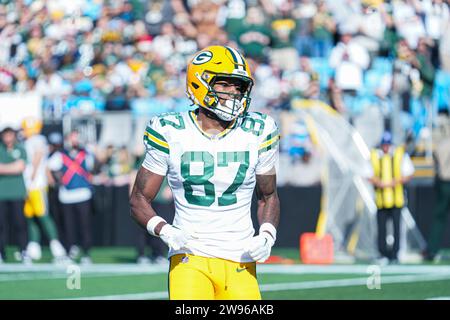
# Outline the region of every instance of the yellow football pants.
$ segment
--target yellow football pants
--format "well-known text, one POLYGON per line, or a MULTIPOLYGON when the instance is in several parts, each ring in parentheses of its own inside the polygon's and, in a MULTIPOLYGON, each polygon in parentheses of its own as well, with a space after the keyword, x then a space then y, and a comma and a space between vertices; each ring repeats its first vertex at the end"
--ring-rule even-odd
POLYGON ((47 204, 46 197, 47 195, 45 189, 37 189, 33 190, 29 190, 27 198, 25 202, 24 211, 26 218, 40 217, 44 216, 47 212, 47 204))
POLYGON ((187 254, 174 255, 170 259, 169 284, 169 300, 261 300, 261 297, 256 277, 256 263, 252 262, 248 263, 242 263, 216 258, 209 258, 187 254))

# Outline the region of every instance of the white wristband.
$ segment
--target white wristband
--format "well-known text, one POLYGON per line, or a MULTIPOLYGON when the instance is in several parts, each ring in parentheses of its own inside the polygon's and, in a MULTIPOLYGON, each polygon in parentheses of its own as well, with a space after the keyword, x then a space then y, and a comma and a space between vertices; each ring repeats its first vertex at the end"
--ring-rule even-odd
POLYGON ((152 217, 147 223, 146 228, 150 235, 157 236, 159 235, 156 235, 155 230, 156 226, 161 222, 166 222, 167 224, 167 221, 161 217, 156 215, 157 216, 152 217))
POLYGON ((273 237, 273 240, 275 243, 276 237, 277 232, 275 227, 270 223, 266 222, 261 225, 259 229, 259 234, 261 234, 266 231, 267 232, 273 237))

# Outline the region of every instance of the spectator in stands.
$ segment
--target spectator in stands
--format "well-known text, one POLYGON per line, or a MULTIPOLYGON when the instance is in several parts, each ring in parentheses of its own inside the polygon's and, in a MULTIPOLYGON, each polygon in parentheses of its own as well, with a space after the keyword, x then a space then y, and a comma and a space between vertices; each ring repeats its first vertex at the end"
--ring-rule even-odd
POLYGON ((392 10, 391 6, 385 6, 383 5, 379 7, 382 19, 385 26, 383 33, 383 36, 380 42, 379 55, 383 57, 388 57, 392 58, 395 57, 396 47, 399 37, 394 21, 392 14, 392 10))
POLYGON ((380 48, 380 44, 384 34, 385 23, 382 12, 384 7, 383 3, 377 6, 372 5, 373 0, 362 0, 361 3, 361 11, 358 15, 358 31, 354 38, 354 41, 364 47, 369 53, 371 57, 373 57, 378 54, 380 48))
POLYGON ((7 238, 7 221, 10 217, 10 222, 13 227, 15 237, 20 251, 22 262, 26 264, 31 264, 31 260, 26 252, 26 248, 28 239, 27 223, 23 212, 26 195, 26 189, 23 174, 26 166, 27 158, 25 149, 17 140, 16 131, 10 127, 5 127, 0 133, 1 137, 0 146, 0 264, 5 258, 5 249, 7 238))
POLYGON ((335 71, 335 85, 342 91, 342 98, 348 115, 351 120, 356 108, 355 101, 358 92, 363 86, 363 75, 365 70, 369 67, 370 57, 366 48, 352 41, 352 34, 342 29, 341 41, 332 49, 329 60, 329 64, 335 71))
POLYGON ((398 257, 400 234, 401 210, 406 205, 404 185, 411 180, 414 172, 414 167, 410 158, 402 146, 393 146, 392 141, 392 136, 390 132, 384 132, 379 148, 373 149, 371 153, 371 159, 373 171, 373 176, 369 179, 375 188, 375 196, 377 207, 378 248, 380 256, 379 262, 382 264, 389 263, 397 263, 398 257), (386 226, 388 220, 393 220, 393 233, 394 241, 392 248, 388 248, 386 237, 386 226))
POLYGON ((175 53, 175 47, 177 35, 174 27, 172 23, 168 22, 162 24, 161 29, 161 33, 154 37, 152 44, 154 51, 158 51, 158 54, 162 57, 160 58, 166 59, 170 57, 171 55, 175 53))
POLYGON ((331 50, 333 46, 333 41, 334 35, 336 31, 336 24, 332 16, 332 14, 329 10, 325 1, 319 1, 317 8, 317 13, 313 16, 312 21, 312 34, 314 38, 313 42, 312 51, 312 56, 316 57, 327 58, 329 57, 331 50))
POLYGON ((438 254, 440 249, 450 209, 450 119, 447 112, 442 112, 439 117, 441 122, 438 128, 436 128, 434 140, 435 144, 434 152, 435 174, 435 180, 436 203, 433 210, 433 219, 430 233, 429 233, 427 249, 423 256, 427 260, 432 261, 439 258, 438 254))
POLYGON ((111 93, 107 95, 106 100, 105 107, 105 111, 126 111, 130 110, 130 107, 129 98, 126 92, 126 88, 124 86, 116 85, 111 93))
POLYGON ((67 242, 67 249, 71 258, 76 259, 78 254, 78 249, 76 245, 77 228, 82 236, 82 243, 83 255, 81 259, 81 263, 87 264, 91 263, 90 253, 89 251, 92 245, 92 210, 91 201, 92 197, 91 184, 91 172, 94 160, 92 155, 81 144, 78 131, 74 130, 67 135, 67 148, 56 152, 50 157, 48 165, 49 169, 54 172, 58 172, 59 192, 59 199, 62 204, 62 209, 64 217, 65 231, 67 242))
POLYGON ((288 99, 288 92, 284 84, 280 81, 281 77, 281 70, 276 66, 263 63, 256 63, 253 73, 255 79, 258 84, 259 85, 254 87, 255 93, 252 102, 253 108, 260 112, 267 112, 280 105, 288 99))
POLYGON ((334 78, 330 78, 328 82, 328 86, 326 95, 326 99, 330 106, 338 112, 342 114, 346 111, 343 101, 342 96, 342 90, 336 85, 335 80, 334 78))
POLYGON ((289 6, 293 4, 289 1, 283 1, 279 10, 282 12, 287 10, 292 12, 291 14, 294 19, 295 23, 294 38, 294 43, 297 50, 300 56, 306 56, 311 57, 314 53, 316 39, 312 37, 315 36, 314 31, 314 24, 313 20, 317 13, 317 7, 315 2, 310 0, 302 0, 294 8, 289 6))
POLYGON ((428 39, 424 38, 420 38, 418 44, 416 56, 412 58, 411 62, 414 67, 419 71, 420 77, 422 84, 422 90, 420 91, 420 95, 426 105, 427 109, 431 110, 431 101, 432 97, 435 78, 435 69, 432 62, 432 52, 431 45, 428 39))
POLYGON ((309 57, 301 57, 299 61, 300 68, 298 70, 289 72, 284 72, 282 76, 282 81, 284 80, 287 84, 289 88, 289 94, 292 100, 294 98, 313 99, 318 99, 320 91, 319 88, 319 77, 318 73, 314 71, 311 65, 309 57))
POLYGON ((264 13, 261 8, 255 6, 248 9, 246 18, 236 31, 236 36, 237 42, 244 52, 246 56, 261 62, 265 62, 271 42, 271 31, 266 22, 265 19, 264 13))
POLYGON ((93 85, 91 81, 86 79, 87 80, 80 80, 74 84, 74 92, 67 100, 64 107, 66 111, 69 111, 73 114, 92 114, 102 108, 102 101, 93 98, 93 85))
MULTIPOLYGON (((408 48, 405 41, 399 42, 398 54, 398 58, 395 62, 394 69, 394 76, 399 75, 394 81, 404 78, 403 91, 405 95, 400 95, 400 100, 404 111, 409 111, 413 119, 413 124, 417 140, 423 140, 422 142, 418 141, 417 153, 420 154, 431 156, 431 141, 427 138, 432 119, 435 115, 432 105, 432 99, 435 76, 435 70, 431 61, 431 51, 425 38, 419 38, 417 46, 417 50, 414 51, 408 48)), ((398 94, 397 87, 393 87, 393 91, 394 95, 393 100, 396 104, 398 94)))
POLYGON ((132 167, 132 163, 131 162, 129 153, 126 147, 122 145, 122 147, 115 149, 110 159, 109 164, 109 175, 112 180, 113 186, 122 186, 130 184, 130 175, 132 167))
POLYGON ((447 73, 450 73, 450 19, 449 19, 443 28, 442 33, 443 31, 442 36, 439 42, 439 46, 437 49, 439 53, 439 60, 440 66, 443 71, 447 73))
POLYGON ((450 11, 448 3, 442 0, 430 0, 426 1, 422 1, 422 13, 425 17, 424 18, 426 34, 430 38, 431 54, 431 60, 435 69, 440 67, 439 47, 441 39, 444 35, 445 29, 447 25, 450 20, 450 11))
POLYGON ((297 27, 296 22, 292 15, 293 3, 286 1, 281 3, 278 14, 273 17, 271 22, 272 36, 272 47, 270 57, 271 64, 275 65, 283 71, 286 70, 292 71, 298 69, 298 62, 299 54, 294 45, 297 27))
POLYGON ((220 27, 218 23, 219 19, 219 11, 221 7, 221 1, 200 1, 194 2, 187 2, 191 3, 190 12, 190 19, 195 26, 197 30, 198 35, 203 34, 208 34, 213 40, 221 32, 220 27))
POLYGON ((419 74, 412 64, 415 54, 410 48, 406 40, 401 38, 396 45, 396 57, 394 61, 393 68, 392 88, 393 104, 398 100, 401 106, 399 109, 410 113, 410 102, 412 91, 412 81, 417 81, 419 74))
POLYGON ((408 46, 414 50, 417 48, 419 38, 426 36, 424 23, 420 16, 420 5, 419 1, 413 0, 407 0, 405 1, 394 1, 391 3, 392 7, 393 16, 396 28, 400 37, 404 38, 407 42, 408 46))
POLYGON ((291 133, 287 138, 289 145, 288 153, 291 158, 292 162, 301 161, 304 163, 308 163, 310 161, 312 150, 313 149, 311 139, 309 133, 305 124, 301 122, 299 122, 292 125, 291 133))

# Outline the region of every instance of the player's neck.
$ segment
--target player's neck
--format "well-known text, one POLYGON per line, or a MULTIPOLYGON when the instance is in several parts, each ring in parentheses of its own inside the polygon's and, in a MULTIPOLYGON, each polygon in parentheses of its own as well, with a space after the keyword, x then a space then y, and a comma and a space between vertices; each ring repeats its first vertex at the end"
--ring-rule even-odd
POLYGON ((202 108, 199 108, 199 110, 197 114, 197 121, 201 128, 204 132, 212 135, 216 135, 221 132, 225 130, 229 127, 230 123, 231 122, 224 121, 217 118, 213 113, 206 110, 202 108))

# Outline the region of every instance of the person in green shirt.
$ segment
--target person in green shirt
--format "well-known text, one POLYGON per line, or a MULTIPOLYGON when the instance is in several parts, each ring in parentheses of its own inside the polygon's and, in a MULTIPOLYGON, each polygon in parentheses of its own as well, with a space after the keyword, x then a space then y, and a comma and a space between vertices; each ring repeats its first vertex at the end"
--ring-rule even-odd
POLYGON ((312 56, 317 57, 328 58, 331 52, 333 45, 333 41, 334 35, 336 31, 336 23, 333 18, 332 14, 328 8, 326 2, 320 2, 317 9, 318 11, 311 19, 312 26, 312 30, 311 32, 314 39, 312 42, 312 56))
POLYGON ((239 29, 236 32, 236 39, 238 44, 247 56, 252 58, 260 62, 264 62, 268 53, 269 47, 271 43, 271 30, 267 22, 263 12, 259 7, 249 7, 246 18, 239 29))
POLYGON ((297 35, 297 31, 299 28, 297 21, 293 17, 291 11, 283 9, 276 16, 272 16, 271 25, 272 36, 271 37, 271 44, 270 59, 271 63, 277 66, 284 71, 293 71, 298 69, 299 65, 299 51, 295 48, 295 43, 297 35))
POLYGON ((31 259, 26 255, 26 246, 28 241, 27 224, 24 212, 24 206, 26 195, 26 190, 23 175, 27 161, 26 152, 23 146, 17 142, 16 131, 9 127, 5 127, 0 134, 1 139, 0 144, 0 264, 5 257, 6 233, 7 218, 11 217, 16 239, 22 256, 22 262, 27 264, 31 263, 31 259))

